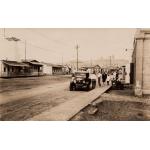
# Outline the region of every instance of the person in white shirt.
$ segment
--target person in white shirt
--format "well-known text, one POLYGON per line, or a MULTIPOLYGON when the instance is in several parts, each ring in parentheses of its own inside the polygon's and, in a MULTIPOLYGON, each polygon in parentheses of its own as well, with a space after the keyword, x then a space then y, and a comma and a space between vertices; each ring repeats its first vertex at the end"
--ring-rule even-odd
POLYGON ((116 70, 115 72, 114 70, 113 75, 114 80, 116 80, 116 70))
POLYGON ((100 71, 99 71, 97 75, 98 79, 98 84, 100 88, 101 85, 101 81, 102 75, 100 71))
POLYGON ((107 80, 107 85, 109 85, 110 81, 110 75, 108 73, 107 77, 106 82, 107 80))
POLYGON ((92 87, 93 89, 96 85, 96 82, 97 76, 96 76, 94 71, 91 75, 90 73, 90 78, 92 82, 92 87))
POLYGON ((111 85, 112 83, 115 79, 113 73, 111 73, 110 77, 111 85))

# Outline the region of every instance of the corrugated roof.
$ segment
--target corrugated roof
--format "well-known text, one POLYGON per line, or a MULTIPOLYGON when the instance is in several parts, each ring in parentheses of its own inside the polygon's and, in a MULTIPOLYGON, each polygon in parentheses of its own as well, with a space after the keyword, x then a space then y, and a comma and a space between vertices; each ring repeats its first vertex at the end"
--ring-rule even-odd
POLYGON ((33 65, 43 66, 44 65, 36 60, 32 60, 28 59, 29 60, 22 60, 23 63, 29 63, 33 65))
POLYGON ((44 65, 38 62, 34 62, 30 61, 32 62, 28 62, 33 65, 43 66, 44 65))
POLYGON ((29 65, 27 65, 27 64, 15 61, 11 61, 3 60, 3 63, 10 66, 21 67, 29 67, 29 65))
POLYGON ((63 68, 65 66, 61 65, 53 65, 53 67, 63 68))
POLYGON ((51 63, 41 62, 43 65, 51 66, 55 65, 51 63))

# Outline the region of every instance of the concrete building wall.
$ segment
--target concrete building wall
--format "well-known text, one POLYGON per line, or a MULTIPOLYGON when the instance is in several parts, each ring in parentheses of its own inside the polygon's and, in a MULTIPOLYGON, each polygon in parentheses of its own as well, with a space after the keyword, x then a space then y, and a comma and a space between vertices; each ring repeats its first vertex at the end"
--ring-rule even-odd
POLYGON ((2 61, 0 61, 0 78, 2 75, 2 61))
POLYGON ((145 39, 144 39, 143 54, 143 94, 150 94, 150 38, 148 37, 147 36, 149 35, 146 35, 145 39))
POLYGON ((135 65, 136 69, 135 74, 135 95, 139 95, 138 96, 142 95, 142 86, 143 82, 142 84, 143 80, 142 73, 143 67, 142 69, 143 65, 143 62, 142 64, 143 60, 142 61, 143 57, 143 39, 139 38, 141 39, 137 39, 136 51, 135 56, 136 54, 135 58, 136 57, 135 65))
POLYGON ((134 91, 136 96, 142 96, 144 94, 150 94, 150 30, 141 30, 137 32, 139 33, 137 35, 136 33, 135 40, 136 40, 134 50, 133 55, 134 71, 135 69, 134 75, 135 73, 134 79, 135 77, 134 86, 134 91))

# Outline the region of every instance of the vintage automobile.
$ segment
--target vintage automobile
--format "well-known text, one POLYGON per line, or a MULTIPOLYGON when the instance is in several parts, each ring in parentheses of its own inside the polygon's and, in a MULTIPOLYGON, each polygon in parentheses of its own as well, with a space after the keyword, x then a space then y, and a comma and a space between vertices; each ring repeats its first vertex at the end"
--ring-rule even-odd
POLYGON ((90 76, 89 72, 83 71, 79 71, 75 72, 72 76, 72 79, 70 83, 70 91, 80 90, 84 90, 88 91, 95 88, 96 86, 96 81, 95 79, 91 79, 90 76))
POLYGON ((124 80, 120 79, 113 79, 112 82, 112 88, 116 90, 123 90, 124 88, 124 83, 125 85, 124 80))

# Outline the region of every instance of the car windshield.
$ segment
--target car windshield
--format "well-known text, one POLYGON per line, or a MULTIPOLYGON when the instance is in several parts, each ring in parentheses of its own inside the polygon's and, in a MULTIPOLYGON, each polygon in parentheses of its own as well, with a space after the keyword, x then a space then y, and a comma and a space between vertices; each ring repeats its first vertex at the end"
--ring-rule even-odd
POLYGON ((86 77, 86 73, 75 73, 75 77, 85 78, 86 77))

